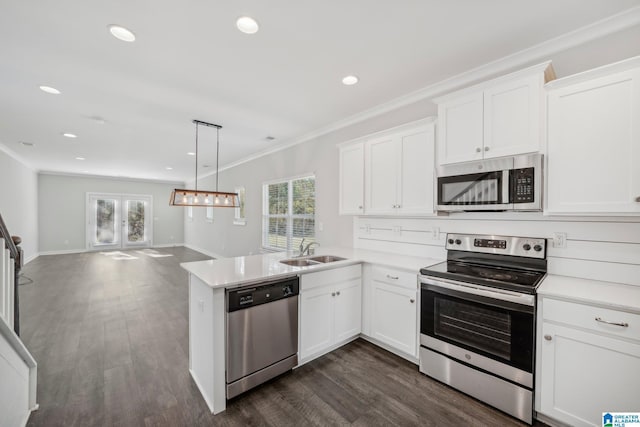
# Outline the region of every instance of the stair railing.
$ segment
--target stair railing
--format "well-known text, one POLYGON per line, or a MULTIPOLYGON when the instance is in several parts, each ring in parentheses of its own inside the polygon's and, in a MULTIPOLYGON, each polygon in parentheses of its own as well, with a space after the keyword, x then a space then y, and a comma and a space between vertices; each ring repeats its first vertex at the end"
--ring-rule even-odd
POLYGON ((0 302, 0 315, 10 327, 12 325, 15 332, 19 336, 19 306, 18 285, 19 275, 22 265, 22 251, 14 242, 0 213, 0 242, 4 242, 0 251, 1 260, 0 261, 0 302))

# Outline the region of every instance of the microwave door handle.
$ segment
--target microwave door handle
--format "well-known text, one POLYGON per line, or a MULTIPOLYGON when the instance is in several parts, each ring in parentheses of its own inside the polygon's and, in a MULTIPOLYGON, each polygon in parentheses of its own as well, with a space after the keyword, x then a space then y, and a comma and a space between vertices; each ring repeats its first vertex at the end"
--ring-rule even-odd
POLYGON ((507 204, 511 203, 510 196, 511 183, 510 176, 510 172, 509 170, 506 170, 502 171, 502 175, 503 173, 502 180, 503 183, 502 188, 502 202, 503 204, 507 204))

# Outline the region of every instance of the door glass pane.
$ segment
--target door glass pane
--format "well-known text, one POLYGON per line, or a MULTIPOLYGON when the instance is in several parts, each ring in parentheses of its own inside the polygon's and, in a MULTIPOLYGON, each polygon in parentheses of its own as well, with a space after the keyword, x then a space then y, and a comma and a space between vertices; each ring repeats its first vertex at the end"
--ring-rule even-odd
POLYGON ((434 331, 436 335, 482 350, 506 360, 511 360, 511 317, 509 313, 485 307, 478 306, 441 298, 435 298, 435 323, 434 331))
POLYGON ((127 230, 128 242, 145 242, 145 202, 136 200, 127 200, 127 230))
POLYGON ((116 224, 115 219, 115 209, 116 201, 112 199, 98 199, 96 202, 96 231, 95 242, 98 244, 112 244, 116 242, 116 232, 115 228, 116 224))

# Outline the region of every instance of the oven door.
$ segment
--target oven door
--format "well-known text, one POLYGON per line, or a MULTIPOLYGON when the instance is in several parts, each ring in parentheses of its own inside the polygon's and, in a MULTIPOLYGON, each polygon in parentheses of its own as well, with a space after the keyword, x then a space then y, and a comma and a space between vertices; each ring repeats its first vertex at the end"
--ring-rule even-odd
POLYGON ((421 277, 421 345, 451 357, 457 358, 464 363, 472 364, 511 380, 532 387, 533 375, 535 320, 535 295, 520 295, 513 292, 481 289, 472 285, 458 284, 440 279, 421 277), (481 355, 472 361, 469 352, 481 355))

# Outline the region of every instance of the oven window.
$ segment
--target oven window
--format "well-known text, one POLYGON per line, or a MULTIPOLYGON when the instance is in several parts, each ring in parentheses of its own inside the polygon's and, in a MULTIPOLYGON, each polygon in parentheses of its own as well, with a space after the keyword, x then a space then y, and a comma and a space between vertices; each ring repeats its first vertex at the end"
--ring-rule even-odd
POLYGON ((502 173, 498 172, 489 172, 491 173, 473 174, 439 178, 439 190, 438 194, 439 204, 450 205, 467 205, 490 204, 497 204, 502 203, 501 188, 502 173))
POLYGON ((494 355, 500 358, 509 360, 511 355, 511 317, 508 312, 502 312, 456 301, 437 298, 435 302, 435 320, 434 331, 436 336, 448 339, 494 355))

